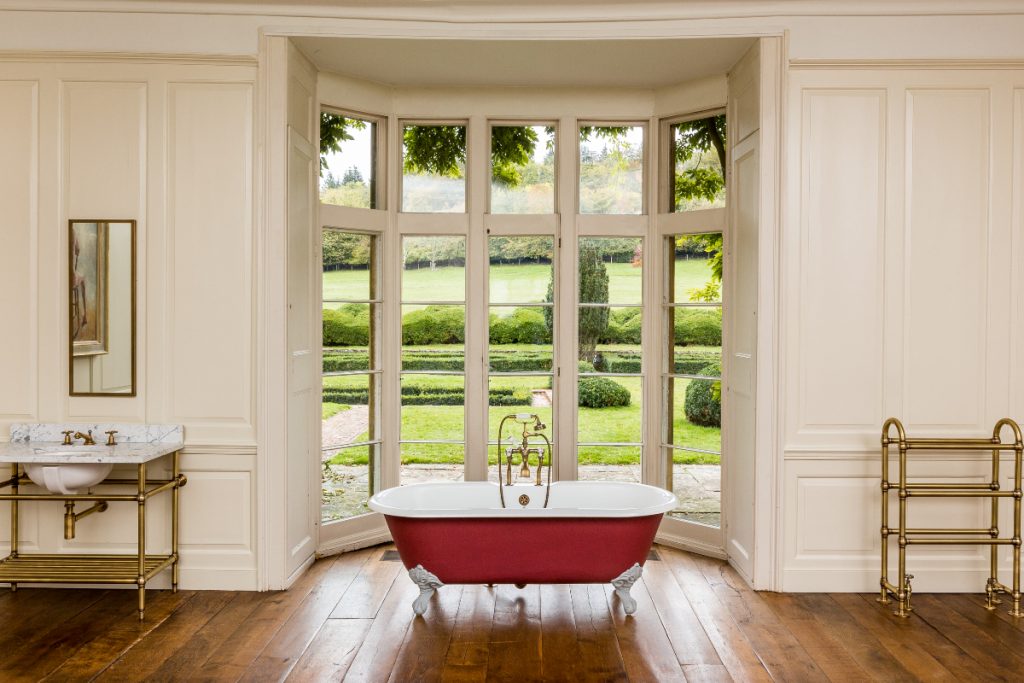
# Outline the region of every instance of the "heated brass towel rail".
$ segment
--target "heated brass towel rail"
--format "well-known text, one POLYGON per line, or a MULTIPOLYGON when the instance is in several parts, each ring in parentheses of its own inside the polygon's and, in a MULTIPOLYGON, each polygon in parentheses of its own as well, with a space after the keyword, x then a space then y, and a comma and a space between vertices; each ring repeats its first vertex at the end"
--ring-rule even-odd
POLYGON ((987 609, 994 610, 1000 602, 996 594, 1008 594, 1012 601, 1011 616, 1020 617, 1021 539, 1022 461, 1024 450, 1021 430, 1017 423, 1008 418, 997 421, 990 438, 908 438, 900 421, 892 417, 883 424, 881 442, 881 571, 879 603, 888 604, 895 598, 897 616, 908 617, 911 611, 912 575, 906 572, 906 552, 909 545, 990 545, 990 571, 985 588, 987 609), (938 483, 924 482, 908 483, 907 457, 910 450, 939 451, 991 451, 991 480, 985 483, 969 482, 938 483), (990 524, 988 528, 911 528, 907 526, 907 510, 909 499, 919 497, 946 498, 991 498, 990 524), (1013 559, 1012 589, 998 581, 998 550, 1000 546, 1011 546, 1013 559), (1014 513, 1012 537, 1000 537, 999 522, 999 504, 1001 498, 1013 498, 1014 513), (1001 454, 1006 451, 1014 451, 1013 490, 1001 490, 1000 475, 1001 454), (898 573, 894 584, 888 580, 889 536, 896 536, 898 544, 898 573), (889 527, 890 494, 894 491, 898 494, 898 528, 889 527), (890 446, 898 447, 898 475, 896 483, 889 480, 890 446), (1013 432, 1013 442, 1002 442, 1001 434, 1007 426, 1013 432), (889 436, 895 427, 896 438, 889 436))

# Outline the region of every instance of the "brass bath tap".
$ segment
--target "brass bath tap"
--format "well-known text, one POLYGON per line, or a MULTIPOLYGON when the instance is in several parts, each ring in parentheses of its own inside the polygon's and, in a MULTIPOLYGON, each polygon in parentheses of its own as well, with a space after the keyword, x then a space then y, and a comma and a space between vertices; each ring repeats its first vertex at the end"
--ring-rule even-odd
MULTIPOLYGON (((536 414, 517 413, 505 416, 499 425, 497 445, 498 453, 498 479, 501 504, 505 507, 504 487, 513 485, 513 472, 514 458, 518 454, 520 458, 520 467, 517 479, 525 479, 525 483, 529 485, 532 472, 529 460, 532 453, 537 456, 535 486, 544 486, 542 475, 547 467, 547 491, 543 507, 547 507, 550 494, 552 454, 551 443, 543 431, 547 428, 536 414), (522 429, 521 437, 517 438, 518 444, 504 446, 505 424, 510 421, 520 424, 522 429), (530 446, 530 439, 543 440, 544 446, 530 446)), ((523 497, 528 502, 530 498, 523 493, 523 497)), ((520 505, 527 505, 520 499, 520 505)))
POLYGON ((95 441, 92 435, 92 430, 88 430, 88 432, 84 434, 80 431, 76 432, 73 437, 75 439, 84 439, 84 445, 89 446, 95 445, 95 441))

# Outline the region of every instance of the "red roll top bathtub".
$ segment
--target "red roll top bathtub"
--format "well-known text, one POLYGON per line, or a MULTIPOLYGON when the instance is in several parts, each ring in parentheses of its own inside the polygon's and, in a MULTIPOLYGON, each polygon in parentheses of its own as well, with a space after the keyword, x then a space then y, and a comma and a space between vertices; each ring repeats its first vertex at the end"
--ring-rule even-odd
POLYGON ((635 612, 636 603, 629 595, 629 588, 638 580, 664 513, 677 506, 672 492, 646 485, 620 482, 558 482, 551 484, 546 508, 547 487, 518 484, 502 487, 506 507, 502 507, 498 484, 483 482, 448 482, 417 484, 389 489, 371 497, 369 508, 384 514, 402 561, 422 591, 413 608, 422 615, 434 590, 445 583, 511 583, 519 585, 545 583, 613 583, 627 614, 635 612))

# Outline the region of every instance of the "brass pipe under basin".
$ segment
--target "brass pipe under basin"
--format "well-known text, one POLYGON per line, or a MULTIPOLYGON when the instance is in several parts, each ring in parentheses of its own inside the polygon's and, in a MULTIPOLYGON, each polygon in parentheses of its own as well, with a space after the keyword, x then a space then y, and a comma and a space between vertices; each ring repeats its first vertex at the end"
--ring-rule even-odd
POLYGON ((105 501, 101 501, 79 513, 74 513, 75 501, 65 501, 64 530, 64 539, 71 540, 75 538, 76 528, 76 523, 81 519, 94 513, 100 513, 105 512, 108 508, 108 503, 105 501))

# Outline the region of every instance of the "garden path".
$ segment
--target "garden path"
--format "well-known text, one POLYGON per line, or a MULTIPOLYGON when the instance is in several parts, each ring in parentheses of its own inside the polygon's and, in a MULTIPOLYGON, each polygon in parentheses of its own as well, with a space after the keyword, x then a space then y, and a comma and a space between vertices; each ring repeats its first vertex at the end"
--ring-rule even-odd
MULTIPOLYGON (((354 442, 359 436, 368 430, 369 422, 368 405, 353 405, 350 409, 341 411, 322 423, 322 444, 333 446, 354 442)), ((330 457, 336 452, 337 447, 323 453, 324 458, 330 457)))

